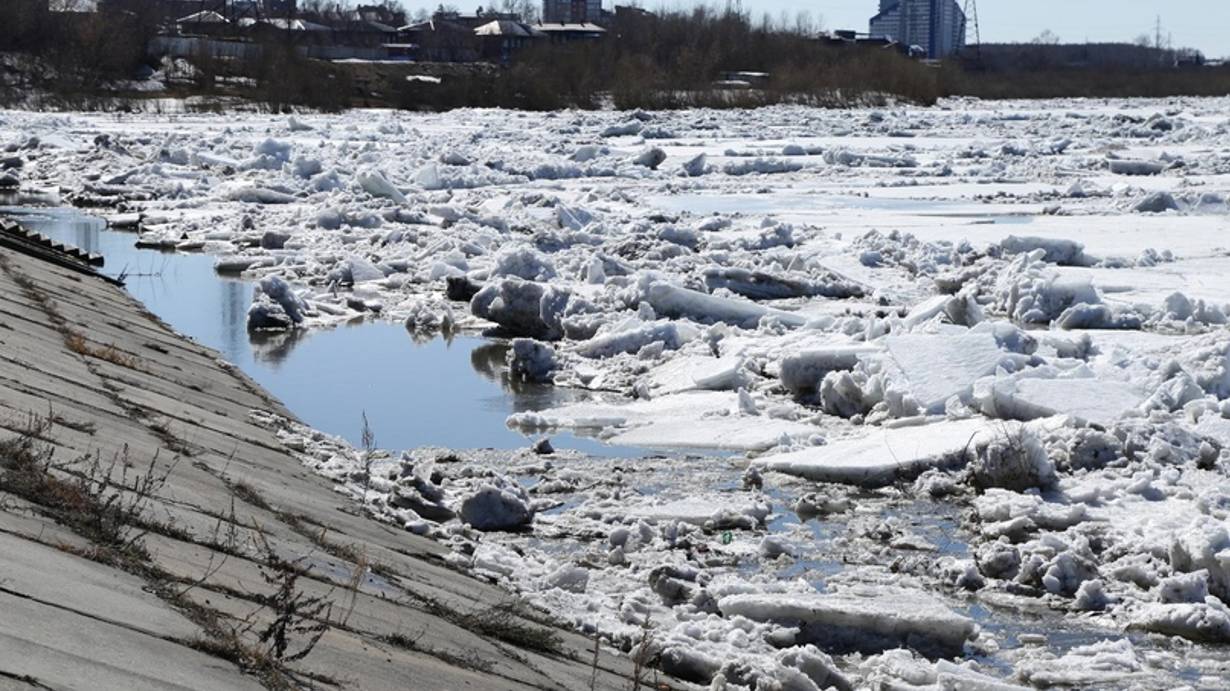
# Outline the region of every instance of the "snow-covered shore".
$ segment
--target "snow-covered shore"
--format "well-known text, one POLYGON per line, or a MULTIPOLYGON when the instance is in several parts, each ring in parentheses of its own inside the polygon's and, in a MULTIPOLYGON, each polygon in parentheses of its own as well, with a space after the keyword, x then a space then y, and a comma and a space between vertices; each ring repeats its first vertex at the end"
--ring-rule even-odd
POLYGON ((1230 98, 1161 101, 946 102, 937 107, 842 111, 781 107, 752 111, 636 113, 460 111, 437 115, 368 111, 335 116, 0 114, 0 143, 24 187, 60 186, 63 196, 140 227, 142 243, 216 255, 218 271, 261 279, 250 327, 309 329, 358 318, 392 319, 414 330, 492 329, 511 338, 510 375, 603 392, 607 400, 513 415, 508 424, 529 432, 582 429, 621 445, 735 452, 738 458, 673 458, 614 463, 570 454, 415 451, 367 456, 338 440, 268 418, 305 460, 384 518, 452 543, 458 564, 505 582, 577 625, 650 648, 671 673, 719 688, 948 687, 961 684, 1215 686, 1230 670, 1212 661, 1181 669, 1181 649, 1146 634, 1230 645, 1230 242, 1230 98), (1106 633, 1109 643, 1025 645, 969 614, 969 606, 1034 607, 1106 633), (943 548, 933 530, 901 519, 902 506, 948 506, 961 549, 943 548))

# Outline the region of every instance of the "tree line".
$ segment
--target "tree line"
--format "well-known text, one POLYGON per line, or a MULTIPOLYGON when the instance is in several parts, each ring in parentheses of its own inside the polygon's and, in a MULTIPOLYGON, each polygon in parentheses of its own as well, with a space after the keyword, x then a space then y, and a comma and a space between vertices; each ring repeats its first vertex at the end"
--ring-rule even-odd
MULTIPOLYGON (((541 38, 519 52, 508 66, 407 64, 391 66, 331 63, 307 59, 290 33, 267 35, 259 49, 242 58, 223 58, 204 51, 190 57, 197 78, 171 95, 215 94, 242 97, 275 111, 298 107, 336 110, 354 106, 381 106, 433 110, 461 107, 501 107, 540 109, 616 107, 620 108, 747 107, 780 103, 838 106, 881 104, 891 99, 929 105, 945 95, 973 95, 990 98, 1069 96, 1163 96, 1230 92, 1230 71, 1206 69, 1198 73, 1164 70, 1064 67, 1051 62, 1030 62, 1008 50, 1002 63, 1021 66, 1005 75, 989 53, 984 62, 953 60, 940 65, 917 62, 888 46, 839 44, 817 39, 811 17, 754 18, 734 5, 649 13, 635 10, 617 12, 603 40, 558 43, 541 38), (714 83, 728 72, 756 72, 768 75, 743 88, 721 88, 714 83), (445 75, 439 82, 406 79, 407 73, 445 75)), ((0 5, 0 46, 29 58, 27 64, 0 76, 1 99, 19 103, 31 93, 47 94, 46 104, 64 107, 92 107, 100 94, 112 94, 143 65, 157 61, 146 49, 165 21, 159 0, 105 0, 97 13, 50 13, 45 0, 1 0, 0 5)), ((334 1, 309 0, 299 8, 328 14, 345 8, 334 1)), ((502 0, 502 9, 521 7, 526 0, 502 0)), ((1060 50, 1046 45, 1047 56, 1060 50)))

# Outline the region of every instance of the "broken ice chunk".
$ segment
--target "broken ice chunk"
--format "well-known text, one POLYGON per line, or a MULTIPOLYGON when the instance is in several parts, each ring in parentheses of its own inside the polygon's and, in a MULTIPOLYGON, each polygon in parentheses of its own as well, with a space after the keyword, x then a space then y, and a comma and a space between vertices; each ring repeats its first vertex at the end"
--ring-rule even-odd
POLYGON ((675 318, 689 318, 705 324, 720 322, 745 328, 755 328, 763 316, 774 316, 785 326, 800 327, 807 321, 799 314, 764 307, 753 302, 720 297, 660 282, 651 284, 646 291, 646 300, 658 314, 675 318))
POLYGON ((784 386, 796 395, 816 390, 824 376, 829 372, 853 369, 861 359, 879 356, 883 351, 880 347, 861 343, 825 346, 793 354, 784 358, 781 364, 780 378, 784 386))
POLYGON ((399 204, 405 204, 407 200, 403 193, 394 186, 380 171, 370 169, 359 172, 356 177, 356 181, 362 189, 374 197, 388 198, 399 204))
MULTIPOLYGON (((805 438, 818 431, 814 426, 798 422, 754 416, 730 416, 672 422, 660 421, 620 432, 610 437, 609 441, 616 445, 656 448, 667 448, 671 447, 739 451, 764 451, 781 443, 783 439, 805 438)), ((729 394, 737 400, 738 395, 729 394)))
POLYGON ((1017 423, 991 423, 979 418, 889 429, 877 429, 865 437, 834 442, 823 446, 763 457, 756 462, 767 469, 820 482, 835 482, 874 487, 887 485, 899 479, 909 479, 928 469, 966 460, 967 452, 972 453, 978 441, 993 438, 997 435, 1014 431, 1017 423))
POLYGON ((1230 642, 1230 612, 1224 604, 1211 599, 1203 603, 1194 604, 1190 603, 1170 604, 1154 603, 1146 604, 1133 614, 1130 627, 1166 635, 1180 636, 1192 640, 1206 641, 1224 643, 1230 642))
POLYGON ((864 291, 861 286, 831 274, 816 280, 800 275, 777 275, 762 271, 755 271, 739 268, 713 267, 705 270, 704 275, 707 288, 711 291, 723 288, 753 300, 766 300, 818 296, 839 299, 864 296, 864 291))
POLYGON ((1094 262, 1084 254, 1084 247, 1081 243, 1068 239, 1010 235, 999 243, 1007 254, 1018 254, 1031 252, 1040 249, 1045 252, 1041 261, 1062 265, 1088 266, 1094 262))
POLYGON ((740 503, 732 503, 733 498, 720 495, 711 495, 675 500, 670 502, 630 507, 627 514, 631 517, 640 518, 650 523, 667 523, 676 521, 717 530, 726 529, 753 529, 762 525, 769 514, 769 506, 762 502, 746 500, 740 503))
POLYGON ((1143 666, 1136 654, 1131 642, 1126 639, 1100 641, 1090 645, 1076 647, 1058 659, 1039 657, 1027 659, 1017 665, 1017 671, 1021 678, 1040 688, 1059 687, 1096 687, 1133 686, 1129 682, 1139 676, 1143 666))
POLYGON ((1083 421, 1106 426, 1128 411, 1134 409, 1142 403, 1144 395, 1138 388, 1125 382, 1088 378, 1051 378, 1023 377, 1019 378, 999 378, 990 383, 987 392, 977 394, 981 408, 985 414, 1005 419, 1030 420, 1059 414, 1068 415, 1083 421))
POLYGON ((490 484, 484 485, 462 501, 459 512, 461 520, 478 530, 487 531, 512 530, 530 523, 534 516, 524 489, 505 483, 505 487, 497 487, 490 484))
POLYGON ((890 385, 909 394, 925 412, 943 412, 946 402, 954 396, 966 396, 971 390, 975 379, 994 373, 998 367, 1014 360, 1015 356, 1000 349, 994 335, 983 332, 972 332, 954 336, 919 334, 908 334, 884 338, 889 358, 885 363, 890 385))
POLYGON ((741 372, 744 358, 733 356, 723 357, 679 356, 674 359, 653 369, 649 375, 649 386, 659 393, 674 393, 693 389, 726 390, 735 389, 743 383, 741 372))
POLYGON ((620 353, 634 353, 651 344, 659 344, 666 349, 675 350, 696 337, 699 332, 694 326, 661 320, 598 335, 577 345, 576 352, 584 357, 599 359, 612 357, 620 353))
POLYGON ((547 340, 559 340, 564 333, 560 318, 571 295, 568 291, 548 285, 514 278, 507 278, 489 283, 476 293, 471 300, 471 311, 475 316, 495 322, 512 334, 547 340))
POLYGON ((305 314, 309 308, 307 302, 297 295, 286 281, 277 276, 267 276, 258 283, 254 293, 254 299, 247 316, 247 326, 249 330, 259 330, 266 329, 277 330, 288 329, 303 322, 305 314))
POLYGON ((977 627, 973 620, 954 612, 934 597, 922 591, 900 588, 865 588, 858 587, 825 594, 739 594, 721 598, 717 605, 725 617, 742 616, 754 621, 801 623, 800 639, 815 643, 825 650, 851 650, 874 652, 904 646, 928 653, 959 653, 966 642, 975 636, 977 627))

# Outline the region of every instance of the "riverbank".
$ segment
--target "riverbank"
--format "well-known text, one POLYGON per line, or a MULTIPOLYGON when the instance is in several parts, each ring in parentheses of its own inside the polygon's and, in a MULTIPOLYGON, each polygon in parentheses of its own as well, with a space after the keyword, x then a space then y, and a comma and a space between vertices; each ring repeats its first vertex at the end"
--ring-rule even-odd
POLYGON ((0 537, 6 557, 0 567, 0 677, 34 688, 283 688, 310 683, 322 688, 627 688, 634 671, 630 660, 593 652, 593 643, 542 622, 505 592, 447 567, 440 544, 363 518, 318 475, 306 471, 271 432, 248 419, 253 409, 293 418, 289 411, 215 353, 175 334, 121 289, 95 277, 0 247, 0 289, 8 298, 0 308, 0 416, 3 450, 0 537), (303 659, 291 658, 319 636, 303 659))

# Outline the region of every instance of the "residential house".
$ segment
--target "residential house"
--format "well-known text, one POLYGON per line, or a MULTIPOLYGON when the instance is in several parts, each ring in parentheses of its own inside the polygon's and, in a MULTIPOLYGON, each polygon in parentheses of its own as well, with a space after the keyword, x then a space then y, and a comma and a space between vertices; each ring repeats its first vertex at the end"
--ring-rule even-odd
POLYGON ((515 54, 537 40, 546 36, 532 26, 509 19, 497 19, 476 27, 474 33, 478 40, 480 58, 501 64, 509 64, 515 54))
POLYGON ((232 29, 232 23, 220 13, 210 10, 204 10, 176 19, 175 24, 176 31, 179 35, 190 36, 219 36, 231 34, 232 29))
POLYGON ((543 34, 551 43, 558 44, 580 41, 589 41, 601 39, 607 35, 607 30, 601 26, 589 22, 575 23, 543 23, 533 25, 534 29, 543 34))
POLYGON ((446 18, 436 15, 430 20, 401 27, 399 30, 400 42, 416 46, 409 52, 415 60, 430 62, 473 62, 479 59, 477 41, 472 28, 446 18))

